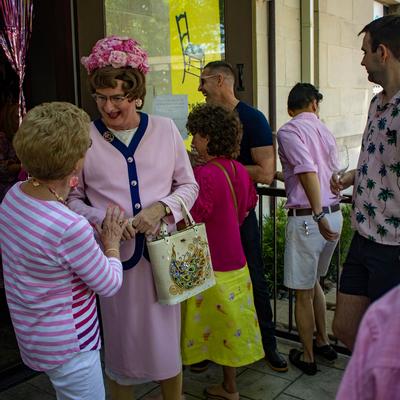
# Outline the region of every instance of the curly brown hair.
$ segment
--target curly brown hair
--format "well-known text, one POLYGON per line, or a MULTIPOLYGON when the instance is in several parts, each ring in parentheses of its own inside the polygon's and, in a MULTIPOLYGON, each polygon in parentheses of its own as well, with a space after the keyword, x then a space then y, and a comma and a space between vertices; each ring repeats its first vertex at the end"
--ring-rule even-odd
POLYGON ((117 80, 123 81, 122 86, 123 90, 130 100, 135 99, 141 99, 143 103, 140 107, 135 107, 140 110, 143 106, 146 93, 145 76, 142 72, 137 69, 128 67, 122 68, 114 68, 111 66, 105 66, 107 67, 100 68, 94 71, 89 77, 89 85, 91 93, 94 93, 98 89, 116 88, 118 84, 117 80))
POLYGON ((207 104, 196 104, 188 116, 186 127, 190 134, 198 134, 203 137, 208 137, 209 141, 207 147, 207 151, 210 156, 219 156, 236 159, 240 152, 240 144, 242 136, 242 126, 236 111, 230 111, 220 106, 213 105, 207 104))

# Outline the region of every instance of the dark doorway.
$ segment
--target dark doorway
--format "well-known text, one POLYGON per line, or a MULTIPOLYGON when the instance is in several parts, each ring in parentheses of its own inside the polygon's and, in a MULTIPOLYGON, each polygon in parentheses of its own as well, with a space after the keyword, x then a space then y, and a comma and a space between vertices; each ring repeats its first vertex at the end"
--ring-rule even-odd
POLYGON ((252 37, 253 33, 252 8, 252 2, 245 0, 225 0, 224 3, 225 49, 225 53, 226 61, 230 63, 234 68, 236 72, 236 82, 235 91, 238 98, 252 106, 254 102, 253 93, 253 84, 254 80, 253 67, 253 50, 252 37))
MULTIPOLYGON (((34 14, 31 41, 28 49, 26 73, 24 88, 27 109, 44 102, 53 101, 66 101, 74 103, 77 99, 74 72, 73 39, 72 32, 72 12, 70 0, 41 0, 34 3, 34 14)), ((17 181, 19 165, 12 148, 12 138, 18 127, 18 78, 1 48, 0 51, 0 190, 0 202, 9 187, 17 181), (18 171, 10 168, 13 160, 17 162, 18 171)), ((8 310, 2 279, 2 270, 0 273, 0 391, 20 381, 35 373, 22 364, 17 343, 8 310)))
MULTIPOLYGON (((18 94, 18 79, 16 74, 9 63, 2 49, 0 49, 0 157, 0 201, 2 200, 7 191, 17 180, 19 169, 19 164, 12 147, 12 139, 18 127, 18 108, 17 104, 18 94)), ((10 371, 19 366, 21 362, 19 351, 11 321, 7 304, 3 282, 1 263, 1 256, 0 258, 0 360, 0 389, 3 376, 10 375, 10 371)))
POLYGON ((71 0, 41 0, 34 3, 34 13, 32 33, 27 60, 27 66, 25 84, 25 90, 28 109, 43 102, 54 101, 66 101, 76 103, 76 87, 74 73, 73 34, 71 0))

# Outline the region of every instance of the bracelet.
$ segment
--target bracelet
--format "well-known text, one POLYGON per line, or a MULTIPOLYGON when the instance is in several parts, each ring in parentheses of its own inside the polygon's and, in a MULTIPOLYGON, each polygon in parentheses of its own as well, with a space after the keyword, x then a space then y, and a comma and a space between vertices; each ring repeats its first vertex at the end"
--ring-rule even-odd
POLYGON ((119 249, 115 248, 108 248, 110 249, 106 249, 104 252, 106 253, 112 251, 119 253, 121 251, 119 249))
POLYGON ((120 259, 120 257, 119 253, 109 253, 111 254, 106 254, 106 257, 109 258, 115 258, 120 259))
POLYGON ((319 222, 324 218, 326 214, 322 211, 322 212, 318 214, 314 214, 313 216, 313 220, 318 223, 319 222))

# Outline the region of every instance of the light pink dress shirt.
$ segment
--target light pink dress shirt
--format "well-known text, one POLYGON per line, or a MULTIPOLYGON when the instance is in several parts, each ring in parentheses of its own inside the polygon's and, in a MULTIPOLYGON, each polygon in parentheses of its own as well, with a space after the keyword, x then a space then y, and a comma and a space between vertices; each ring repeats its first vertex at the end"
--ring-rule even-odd
POLYGON ((282 164, 285 181, 285 186, 287 194, 286 208, 310 208, 309 202, 302 185, 297 175, 303 173, 316 172, 320 181, 322 205, 327 206, 338 203, 338 198, 331 193, 329 183, 332 173, 332 169, 329 165, 329 158, 331 153, 336 147, 335 138, 326 126, 321 122, 316 114, 309 112, 305 112, 298 115, 293 118, 279 129, 277 136, 279 147, 278 153, 282 164))
POLYGON ((371 305, 364 317, 360 326, 353 354, 347 367, 336 398, 338 400, 394 400, 400 398, 400 359, 399 355, 400 333, 400 286, 397 286, 379 300, 371 305))

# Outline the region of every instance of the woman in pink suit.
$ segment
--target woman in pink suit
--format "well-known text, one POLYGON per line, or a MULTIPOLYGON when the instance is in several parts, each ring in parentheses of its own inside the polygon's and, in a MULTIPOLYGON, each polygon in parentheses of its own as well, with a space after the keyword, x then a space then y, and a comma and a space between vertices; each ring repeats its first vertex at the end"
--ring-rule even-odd
POLYGON ((152 272, 145 244, 145 235, 155 233, 162 218, 172 225, 182 218, 179 202, 172 195, 176 192, 190 209, 197 197, 198 189, 181 136, 172 120, 162 117, 150 116, 137 110, 142 107, 145 95, 145 75, 148 70, 147 55, 133 39, 111 36, 97 42, 89 56, 81 59, 88 72, 91 92, 102 117, 91 124, 91 137, 93 144, 86 157, 80 184, 77 191, 68 198, 70 207, 87 218, 90 222, 102 224, 108 203, 118 204, 129 218, 120 248, 124 269, 123 286, 113 298, 100 298, 105 342, 105 367, 113 400, 133 399, 133 384, 159 380, 164 400, 176 400, 180 398, 182 382, 180 348, 180 306, 164 306, 157 303, 152 272))

